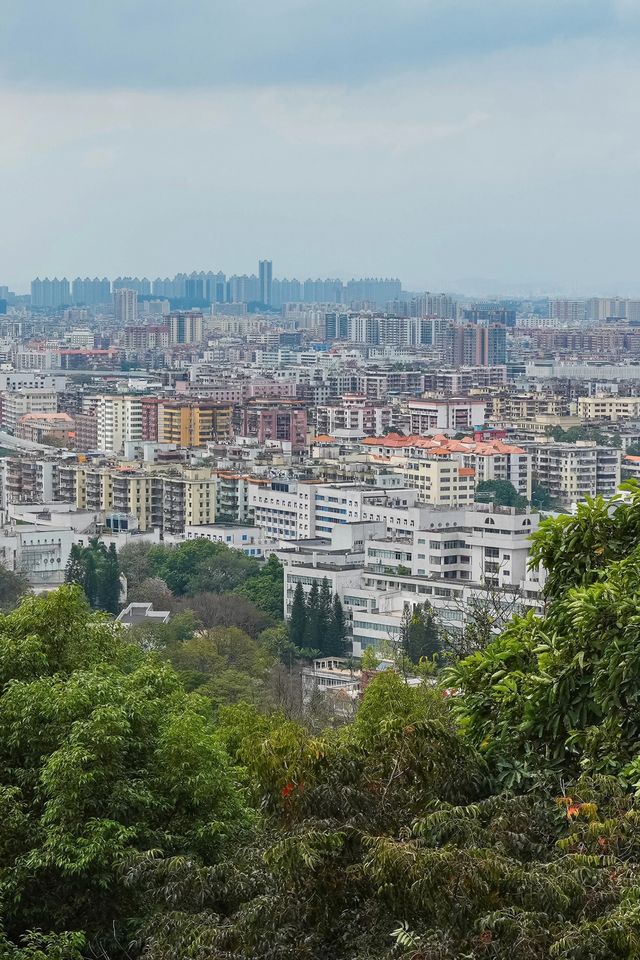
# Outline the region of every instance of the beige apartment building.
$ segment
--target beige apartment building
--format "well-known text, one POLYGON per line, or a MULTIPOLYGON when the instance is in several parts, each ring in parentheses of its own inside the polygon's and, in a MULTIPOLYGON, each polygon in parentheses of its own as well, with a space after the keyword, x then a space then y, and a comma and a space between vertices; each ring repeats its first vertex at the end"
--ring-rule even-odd
POLYGON ((640 419, 640 397, 600 396, 580 397, 577 402, 577 413, 584 420, 607 420, 611 421, 640 419))
POLYGON ((98 466, 87 463, 78 463, 70 465, 60 465, 57 474, 56 495, 59 500, 74 503, 78 509, 110 514, 133 515, 142 533, 156 527, 168 533, 182 533, 185 527, 213 524, 216 517, 216 478, 208 468, 192 468, 172 467, 163 473, 126 466, 98 466))
POLYGON ((421 502, 436 506, 465 506, 474 502, 475 484, 475 470, 462 466, 451 457, 433 455, 425 459, 411 459, 406 462, 403 471, 407 485, 418 490, 421 502))

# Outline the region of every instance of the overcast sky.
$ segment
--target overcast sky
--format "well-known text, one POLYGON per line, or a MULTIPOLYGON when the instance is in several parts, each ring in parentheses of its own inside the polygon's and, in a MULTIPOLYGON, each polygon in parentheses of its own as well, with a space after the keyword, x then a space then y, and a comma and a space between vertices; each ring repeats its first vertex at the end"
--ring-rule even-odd
POLYGON ((22 292, 36 275, 165 275, 194 269, 254 272, 258 257, 272 257, 276 277, 398 275, 408 289, 444 289, 479 293, 541 290, 608 294, 640 292, 640 0, 179 0, 0 0, 0 281, 22 292))

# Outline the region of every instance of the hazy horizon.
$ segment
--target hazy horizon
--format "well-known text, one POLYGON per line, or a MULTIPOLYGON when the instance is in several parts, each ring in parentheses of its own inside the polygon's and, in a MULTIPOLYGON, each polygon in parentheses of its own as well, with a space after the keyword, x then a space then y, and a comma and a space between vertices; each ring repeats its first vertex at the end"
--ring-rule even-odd
POLYGON ((25 293, 33 276, 167 275, 196 269, 254 273, 259 257, 272 258, 276 276, 399 276, 407 290, 443 290, 473 295, 639 295, 636 250, 639 214, 636 183, 640 162, 637 89, 640 76, 640 6, 631 0, 531 0, 525 6, 499 0, 399 0, 393 6, 374 0, 276 0, 268 5, 252 0, 187 0, 178 7, 167 0, 113 0, 99 7, 76 0, 27 0, 21 4, 0 0, 0 188, 4 227, 0 241, 0 283, 25 293))

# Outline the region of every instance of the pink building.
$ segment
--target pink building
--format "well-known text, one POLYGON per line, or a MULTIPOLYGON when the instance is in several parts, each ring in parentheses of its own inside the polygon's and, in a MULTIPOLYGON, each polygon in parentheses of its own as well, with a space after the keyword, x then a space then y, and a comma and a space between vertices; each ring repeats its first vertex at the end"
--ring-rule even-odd
POLYGON ((308 424, 306 408, 293 400, 287 399, 248 400, 242 411, 242 435, 257 439, 260 444, 270 441, 291 442, 293 450, 302 450, 306 447, 308 424))

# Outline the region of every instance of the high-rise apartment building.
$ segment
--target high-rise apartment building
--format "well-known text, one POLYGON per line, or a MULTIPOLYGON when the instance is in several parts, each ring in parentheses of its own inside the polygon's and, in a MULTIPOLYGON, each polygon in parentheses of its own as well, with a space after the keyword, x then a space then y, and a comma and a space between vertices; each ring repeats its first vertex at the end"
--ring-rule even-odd
POLYGON ((72 299, 74 304, 79 305, 89 305, 106 304, 110 302, 112 294, 110 281, 107 277, 100 279, 96 277, 92 279, 87 277, 83 279, 77 276, 72 283, 72 299))
POLYGON ((558 320, 569 323, 577 323, 585 320, 586 312, 585 300, 572 300, 564 298, 554 298, 549 301, 549 317, 558 320))
POLYGON ((183 311, 179 311, 171 312, 168 316, 170 345, 200 343, 203 338, 203 315, 201 311, 192 310, 187 312, 183 311))
POLYGON ((491 323, 487 325, 469 324, 452 324, 446 328, 443 339, 443 351, 446 362, 456 366, 491 366, 504 364, 506 360, 506 327, 502 324, 491 323))
POLYGON ((347 339, 349 332, 349 317, 348 313, 329 312, 325 314, 325 339, 329 340, 342 339, 347 339))
POLYGON ((113 296, 115 317, 116 323, 126 325, 134 323, 137 318, 138 295, 135 290, 124 288, 114 288, 113 296))
POLYGON ((276 400, 263 399, 248 400, 242 408, 242 436, 257 439, 259 444, 265 444, 271 441, 290 443, 293 451, 303 449, 307 441, 307 412, 304 406, 295 401, 280 398, 276 400))
POLYGON ((96 433, 97 449, 105 452, 122 453, 126 441, 142 440, 142 396, 102 395, 95 399, 93 406, 96 418, 96 433))
POLYGON ((457 313, 457 302, 450 296, 444 293, 438 294, 427 292, 415 298, 411 303, 411 315, 415 317, 434 317, 448 319, 456 319, 457 313))
POLYGON ((68 306, 71 302, 71 292, 69 282, 67 278, 58 279, 57 277, 50 279, 47 277, 42 280, 37 278, 31 282, 31 303, 32 307, 41 308, 58 308, 62 306, 68 306))
POLYGON ((118 277, 113 282, 113 290, 122 289, 126 289, 135 290, 138 295, 151 295, 151 282, 145 277, 141 279, 137 277, 118 277))
POLYGON ((271 305, 272 301, 272 260, 260 260, 259 263, 260 302, 266 305, 271 305))

